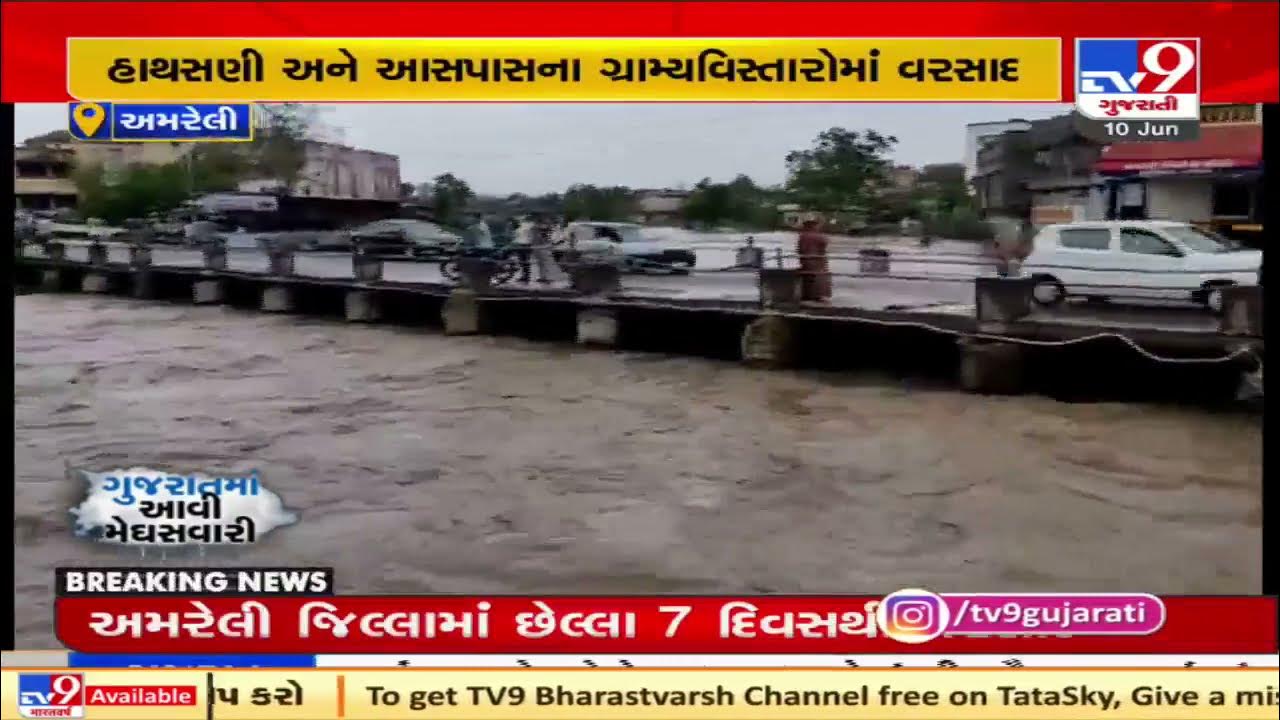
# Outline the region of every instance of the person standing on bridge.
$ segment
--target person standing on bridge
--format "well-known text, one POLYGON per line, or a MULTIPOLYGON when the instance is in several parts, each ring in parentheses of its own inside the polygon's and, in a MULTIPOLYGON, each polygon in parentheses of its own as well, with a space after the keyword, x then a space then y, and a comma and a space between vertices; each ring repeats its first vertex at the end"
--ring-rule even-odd
POLYGON ((547 284, 551 282, 550 276, 555 266, 554 256, 552 252, 552 235, 554 231, 552 221, 544 216, 539 216, 535 221, 531 236, 531 243, 532 259, 537 271, 536 283, 547 284))
POLYGON ((475 214, 472 219, 472 222, 467 229, 465 239, 472 248, 486 253, 494 249, 494 244, 490 228, 488 223, 482 214, 475 214))
POLYGON ((532 243, 535 227, 533 221, 528 217, 524 217, 518 223, 514 231, 511 244, 520 266, 520 275, 517 282, 526 284, 530 282, 532 243))
POLYGON ((801 274, 801 300, 813 302, 829 302, 832 294, 831 278, 827 254, 830 239, 818 229, 818 221, 810 219, 803 223, 797 242, 797 250, 801 274))

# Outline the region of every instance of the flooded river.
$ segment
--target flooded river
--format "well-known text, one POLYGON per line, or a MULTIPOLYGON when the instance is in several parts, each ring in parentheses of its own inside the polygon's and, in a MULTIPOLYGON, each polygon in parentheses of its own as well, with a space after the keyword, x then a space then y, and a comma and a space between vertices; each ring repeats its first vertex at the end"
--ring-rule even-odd
POLYGON ((1258 418, 1142 405, 1066 404, 1039 397, 995 399, 842 375, 761 372, 710 360, 607 352, 497 338, 450 338, 422 331, 260 315, 221 308, 140 304, 119 298, 16 296, 16 628, 19 647, 52 646, 52 568, 66 564, 225 563, 334 566, 344 592, 882 592, 920 584, 938 590, 1139 590, 1169 593, 1254 593, 1260 591, 1261 441, 1258 418), (72 538, 67 508, 83 499, 83 486, 67 478, 66 467, 102 470, 135 465, 218 471, 256 469, 302 518, 244 553, 167 559, 92 546, 72 538))

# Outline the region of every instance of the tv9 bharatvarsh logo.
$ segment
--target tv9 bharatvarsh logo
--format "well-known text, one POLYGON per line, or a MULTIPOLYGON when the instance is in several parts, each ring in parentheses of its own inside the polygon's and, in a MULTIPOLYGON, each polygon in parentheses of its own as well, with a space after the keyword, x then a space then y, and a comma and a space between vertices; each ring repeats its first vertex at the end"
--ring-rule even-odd
POLYGON ((214 476, 203 474, 178 474, 161 470, 137 467, 98 473, 79 471, 89 486, 85 501, 70 510, 75 519, 75 534, 109 544, 146 547, 229 546, 253 544, 273 529, 297 522, 297 514, 286 509, 278 495, 264 487, 256 470, 244 475, 214 476))
POLYGON ((85 713, 85 686, 83 674, 77 673, 23 673, 18 677, 18 713, 25 718, 83 718, 85 713))
POLYGON ((903 643, 914 644, 924 643, 939 637, 947 630, 950 622, 950 613, 945 599, 929 591, 917 589, 905 589, 889 594, 876 607, 877 623, 888 637, 903 643))
POLYGON ((1198 39, 1078 39, 1076 46, 1076 107, 1084 116, 1097 120, 1132 119, 1171 120, 1198 120, 1200 88, 1200 43, 1198 39))

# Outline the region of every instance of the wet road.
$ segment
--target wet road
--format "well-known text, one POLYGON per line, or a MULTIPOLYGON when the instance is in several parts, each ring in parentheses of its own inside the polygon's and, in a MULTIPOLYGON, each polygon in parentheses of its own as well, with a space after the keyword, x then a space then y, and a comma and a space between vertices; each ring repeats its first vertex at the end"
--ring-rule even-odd
POLYGON ((86 296, 31 295, 15 297, 15 613, 19 647, 52 647, 51 576, 62 565, 211 564, 334 566, 344 592, 881 592, 917 585, 957 591, 1004 590, 1151 591, 1161 593, 1257 593, 1260 589, 1260 421, 1250 417, 1121 404, 1069 405, 1038 397, 993 399, 845 375, 753 371, 728 363, 630 353, 603 353, 496 338, 446 338, 432 333, 86 296), (123 465, 159 465, 181 470, 262 471, 265 483, 302 515, 299 525, 277 531, 249 551, 167 559, 88 545, 71 537, 68 509, 84 490, 64 475, 67 466, 102 470, 123 465))

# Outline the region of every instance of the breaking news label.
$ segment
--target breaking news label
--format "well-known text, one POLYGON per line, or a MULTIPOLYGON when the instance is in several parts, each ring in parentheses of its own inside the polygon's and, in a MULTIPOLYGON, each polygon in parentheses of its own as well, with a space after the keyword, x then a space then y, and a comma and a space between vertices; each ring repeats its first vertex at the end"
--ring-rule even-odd
POLYGON ((247 104, 133 104, 102 102, 74 102, 69 104, 68 129, 73 138, 80 141, 121 142, 248 142, 253 140, 254 134, 252 105, 247 104))
POLYGON ((1201 60, 1199 38, 1176 39, 1077 39, 1076 44, 1075 94, 1078 126, 1084 135, 1101 142, 1161 142, 1194 140, 1199 137, 1201 60))

